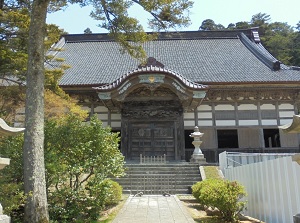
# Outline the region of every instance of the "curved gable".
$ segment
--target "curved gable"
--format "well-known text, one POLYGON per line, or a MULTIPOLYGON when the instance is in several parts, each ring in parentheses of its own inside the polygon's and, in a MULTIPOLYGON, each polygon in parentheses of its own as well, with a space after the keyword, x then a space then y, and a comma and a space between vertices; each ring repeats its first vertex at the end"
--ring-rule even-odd
POLYGON ((127 73, 112 83, 94 88, 98 93, 99 98, 104 101, 106 105, 111 104, 110 109, 115 110, 119 110, 121 106, 117 106, 120 102, 124 102, 126 98, 130 93, 139 88, 146 88, 155 91, 158 87, 162 88, 166 88, 173 92, 179 99, 185 109, 190 110, 197 106, 204 97, 209 86, 193 82, 184 77, 177 73, 171 70, 160 67, 149 65, 151 66, 141 66, 138 68, 127 73))

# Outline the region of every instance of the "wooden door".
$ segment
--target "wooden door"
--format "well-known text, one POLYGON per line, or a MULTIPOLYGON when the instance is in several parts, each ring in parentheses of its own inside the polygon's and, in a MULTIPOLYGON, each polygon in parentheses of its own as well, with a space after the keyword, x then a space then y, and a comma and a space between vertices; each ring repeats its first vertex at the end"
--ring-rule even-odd
POLYGON ((167 156, 167 160, 175 160, 175 150, 176 140, 175 133, 176 129, 174 125, 175 123, 171 121, 167 122, 161 121, 157 121, 155 122, 131 122, 129 128, 130 132, 129 137, 129 143, 131 146, 129 149, 129 157, 132 159, 139 159, 140 153, 144 156, 163 156, 164 154, 167 156))

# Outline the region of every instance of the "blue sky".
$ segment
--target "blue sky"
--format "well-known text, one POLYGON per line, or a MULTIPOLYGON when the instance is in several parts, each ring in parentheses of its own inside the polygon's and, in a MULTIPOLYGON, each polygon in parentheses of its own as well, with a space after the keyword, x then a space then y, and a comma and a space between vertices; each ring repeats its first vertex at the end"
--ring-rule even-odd
MULTIPOLYGON (((294 26, 300 21, 300 15, 299 11, 300 7, 300 0, 253 0, 249 1, 241 0, 194 0, 194 7, 191 9, 190 16, 192 24, 189 27, 181 29, 178 31, 197 30, 204 19, 211 19, 215 21, 215 23, 224 25, 225 27, 230 23, 234 23, 242 21, 250 21, 252 16, 260 12, 268 14, 271 16, 271 22, 287 22, 289 25, 294 26)), ((107 31, 96 26, 99 22, 92 19, 89 15, 92 9, 91 7, 84 7, 82 8, 77 5, 71 5, 66 10, 48 14, 47 19, 47 23, 51 23, 56 24, 70 34, 82 33, 88 26, 92 31, 94 33, 102 33, 107 31)), ((130 15, 140 20, 146 31, 152 31, 147 28, 147 20, 148 14, 137 7, 135 7, 130 11, 130 15)))

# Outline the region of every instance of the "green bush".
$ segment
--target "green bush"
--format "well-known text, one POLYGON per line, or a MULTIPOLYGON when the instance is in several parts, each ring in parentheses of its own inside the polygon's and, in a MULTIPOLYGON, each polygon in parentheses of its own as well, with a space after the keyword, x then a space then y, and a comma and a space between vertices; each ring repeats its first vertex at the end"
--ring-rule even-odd
POLYGON ((0 136, 0 157, 10 158, 10 165, 9 165, 0 171, 0 200, 2 205, 4 209, 4 214, 8 215, 12 218, 12 222, 23 222, 24 208, 25 201, 27 196, 24 194, 23 187, 23 179, 22 156, 23 134, 20 134, 16 136, 4 137, 0 136))
POLYGON ((243 210, 245 206, 246 202, 240 200, 246 195, 244 187, 235 181, 233 182, 227 180, 213 179, 209 179, 198 183, 193 186, 193 196, 200 196, 196 199, 203 205, 209 206, 213 208, 217 208, 220 212, 221 217, 224 222, 233 222, 237 221, 237 214, 243 210))
POLYGON ((105 206, 109 206, 117 204, 121 200, 122 196, 122 186, 118 183, 114 181, 110 180, 106 180, 105 179, 104 184, 109 188, 107 192, 106 197, 104 204, 105 206))
POLYGON ((202 181, 195 183, 192 187, 192 194, 199 203, 200 203, 200 191, 203 185, 203 181, 202 181))
POLYGON ((97 220, 100 216, 100 212, 106 207, 111 205, 116 204, 121 200, 122 192, 122 187, 118 183, 113 181, 108 178, 101 183, 97 185, 91 184, 87 184, 84 190, 75 191, 68 188, 64 190, 61 190, 50 193, 49 202, 49 210, 51 218, 54 221, 63 223, 66 222, 87 222, 97 220))
MULTIPOLYGON (((122 176, 124 172, 124 157, 119 149, 119 137, 117 133, 112 133, 110 128, 104 127, 101 122, 95 117, 92 116, 89 123, 83 123, 82 120, 71 115, 65 118, 49 120, 45 122, 45 157, 47 192, 49 207, 50 219, 54 222, 89 222, 98 219, 101 211, 107 206, 118 202, 121 197, 122 189, 118 184, 106 179, 112 177, 122 176)), ((4 208, 4 213, 11 216, 13 222, 23 222, 24 206, 27 197, 24 193, 23 184, 22 147, 24 139, 23 134, 13 137, 4 137, 0 136, 0 156, 10 158, 12 163, 0 171, 0 200, 4 208)))

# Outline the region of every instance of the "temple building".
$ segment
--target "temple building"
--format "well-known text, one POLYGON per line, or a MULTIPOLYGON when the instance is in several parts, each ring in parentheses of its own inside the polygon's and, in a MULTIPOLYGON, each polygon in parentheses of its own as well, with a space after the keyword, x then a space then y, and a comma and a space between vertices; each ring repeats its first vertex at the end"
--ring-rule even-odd
POLYGON ((294 114, 298 114, 300 93, 300 68, 284 65, 270 54, 261 43, 257 28, 244 30, 169 32, 159 33, 157 40, 145 43, 143 47, 147 53, 147 62, 143 64, 122 51, 121 46, 106 34, 86 34, 64 35, 54 47, 63 49, 52 53, 55 58, 63 58, 71 68, 67 69, 59 83, 63 90, 69 94, 78 96, 78 103, 92 115, 96 114, 104 124, 121 133, 120 149, 128 160, 138 160, 140 155, 149 156, 161 156, 165 154, 168 160, 189 160, 193 149, 191 133, 196 125, 203 134, 201 148, 208 162, 217 162, 219 153, 225 151, 258 152, 299 152, 299 134, 285 134, 278 126, 290 123, 294 114))

